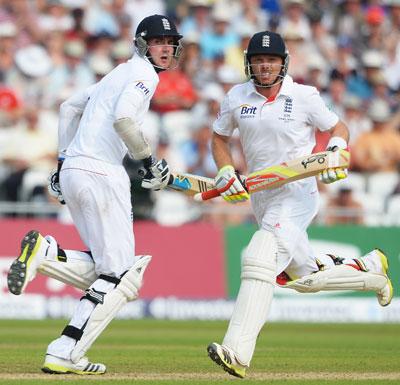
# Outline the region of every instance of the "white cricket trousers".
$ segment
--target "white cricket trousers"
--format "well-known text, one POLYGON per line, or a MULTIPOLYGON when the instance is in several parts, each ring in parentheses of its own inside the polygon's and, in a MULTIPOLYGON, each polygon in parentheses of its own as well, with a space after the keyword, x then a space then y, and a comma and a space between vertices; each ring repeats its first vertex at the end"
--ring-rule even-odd
POLYGON ((91 252, 94 260, 96 274, 102 274, 118 277, 135 263, 135 247, 132 223, 132 213, 130 187, 130 181, 123 165, 115 165, 83 156, 70 157, 65 160, 60 174, 60 183, 63 196, 70 211, 74 223, 82 240, 91 252))
POLYGON ((260 227, 275 234, 278 246, 277 269, 277 275, 284 271, 293 279, 307 275, 318 270, 315 255, 310 244, 306 230, 317 213, 319 205, 319 194, 315 178, 309 178, 288 184, 280 188, 273 190, 260 192, 252 195, 252 202, 254 213, 260 227))

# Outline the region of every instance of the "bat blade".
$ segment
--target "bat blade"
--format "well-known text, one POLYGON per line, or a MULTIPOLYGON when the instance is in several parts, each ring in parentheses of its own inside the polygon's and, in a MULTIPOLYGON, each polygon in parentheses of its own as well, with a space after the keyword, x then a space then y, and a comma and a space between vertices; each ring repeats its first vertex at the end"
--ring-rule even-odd
MULTIPOLYGON (((277 188, 285 184, 298 180, 317 175, 322 171, 331 168, 348 168, 350 163, 350 153, 345 150, 339 150, 337 151, 325 151, 305 156, 274 166, 269 167, 252 173, 247 177, 245 182, 246 188, 250 194, 260 191, 277 188)), ((218 191, 216 189, 201 193, 194 195, 195 200, 200 201, 207 200, 219 196, 218 191)))
POLYGON ((201 176, 184 173, 171 173, 170 179, 167 187, 170 189, 184 193, 184 194, 192 196, 198 193, 202 193, 211 190, 215 189, 214 179, 201 176))

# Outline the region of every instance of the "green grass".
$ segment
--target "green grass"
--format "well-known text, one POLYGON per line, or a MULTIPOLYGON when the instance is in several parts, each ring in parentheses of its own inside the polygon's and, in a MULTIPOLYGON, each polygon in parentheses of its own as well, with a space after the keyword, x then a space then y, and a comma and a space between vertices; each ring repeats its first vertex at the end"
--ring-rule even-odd
POLYGON ((40 370, 47 344, 58 335, 65 325, 64 321, 48 320, 44 321, 0 321, 0 384, 59 384, 63 381, 69 385, 89 383, 93 381, 103 384, 191 384, 218 384, 236 382, 241 383, 285 385, 304 384, 328 384, 332 385, 353 384, 363 385, 372 384, 400 384, 400 325, 394 324, 270 324, 265 327, 259 338, 252 365, 245 380, 235 379, 224 372, 207 358, 206 347, 209 342, 221 340, 227 326, 227 322, 165 321, 150 320, 130 321, 114 321, 89 352, 92 362, 104 362, 109 372, 103 376, 84 377, 72 376, 53 376, 42 374, 40 370))

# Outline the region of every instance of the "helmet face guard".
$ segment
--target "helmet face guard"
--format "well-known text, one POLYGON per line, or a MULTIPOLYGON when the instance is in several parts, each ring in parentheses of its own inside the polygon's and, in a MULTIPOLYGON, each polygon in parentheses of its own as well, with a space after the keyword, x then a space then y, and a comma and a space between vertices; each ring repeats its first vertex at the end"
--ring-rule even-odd
POLYGON ((247 50, 244 51, 244 59, 245 73, 249 80, 252 80, 256 86, 269 88, 282 82, 287 73, 289 64, 289 55, 282 37, 276 33, 267 31, 257 33, 250 39, 247 50), (258 81, 256 77, 257 73, 254 73, 250 60, 251 57, 256 55, 263 55, 278 56, 282 58, 283 62, 281 66, 281 70, 272 84, 263 84, 258 81))
POLYGON ((137 28, 134 41, 135 43, 135 49, 139 56, 146 58, 149 60, 155 69, 160 71, 175 68, 178 64, 179 58, 182 51, 182 45, 180 41, 182 37, 178 32, 174 23, 169 17, 161 15, 153 15, 143 19, 137 28), (148 41, 153 38, 163 38, 166 37, 171 37, 174 41, 173 48, 174 46, 171 65, 167 68, 162 67, 155 64, 154 61, 149 52, 149 46, 148 41))

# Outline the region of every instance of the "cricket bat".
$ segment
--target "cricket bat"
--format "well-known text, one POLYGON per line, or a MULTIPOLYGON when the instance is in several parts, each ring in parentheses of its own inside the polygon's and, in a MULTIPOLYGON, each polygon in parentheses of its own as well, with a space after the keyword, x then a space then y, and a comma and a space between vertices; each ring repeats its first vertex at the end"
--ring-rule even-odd
POLYGON ((184 193, 187 195, 193 196, 198 193, 206 192, 215 189, 214 179, 196 175, 185 173, 171 173, 167 188, 184 193))
MULTIPOLYGON (((345 150, 339 150, 337 151, 325 151, 305 156, 251 173, 244 181, 245 188, 251 194, 259 191, 273 189, 294 181, 314 176, 327 169, 344 168, 348 168, 350 163, 350 153, 345 150)), ((214 188, 194 195, 194 199, 198 201, 204 201, 219 196, 218 190, 214 188)))

